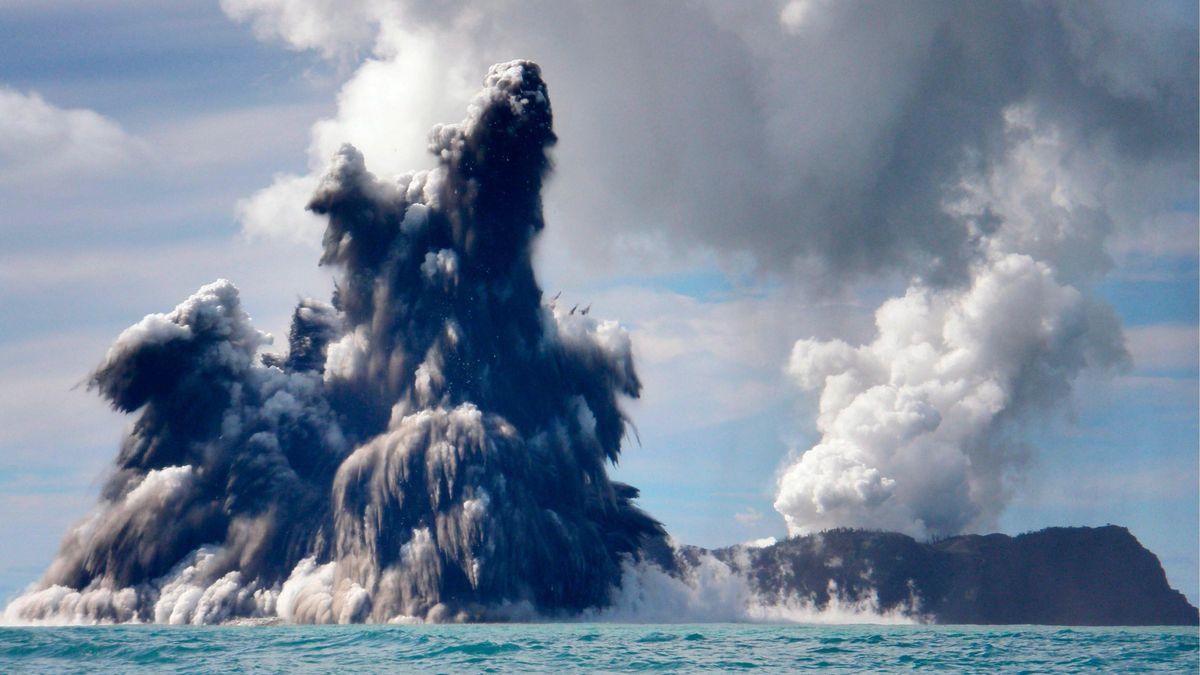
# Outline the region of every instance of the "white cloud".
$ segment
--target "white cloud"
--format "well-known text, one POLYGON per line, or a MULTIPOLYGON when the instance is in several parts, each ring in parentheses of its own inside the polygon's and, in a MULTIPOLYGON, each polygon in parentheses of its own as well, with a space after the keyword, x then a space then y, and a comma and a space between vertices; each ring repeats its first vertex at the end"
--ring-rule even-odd
MULTIPOLYGON (((258 240, 276 239, 318 245, 325 225, 304 208, 329 160, 342 145, 348 142, 363 150, 369 169, 381 176, 392 176, 434 164, 428 150, 428 132, 435 124, 456 119, 477 86, 478 73, 467 74, 460 66, 461 52, 448 53, 437 36, 424 31, 402 32, 397 27, 376 45, 382 55, 366 59, 340 89, 335 115, 312 123, 308 157, 309 173, 276 175, 273 183, 239 202, 236 213, 246 235, 258 240)), ((304 6, 316 16, 332 8, 296 2, 225 2, 245 9, 230 14, 236 18, 274 16, 280 7, 297 8, 304 6)), ((303 25, 293 29, 286 22, 277 28, 286 33, 294 46, 310 48, 303 25)), ((334 50, 341 43, 336 32, 322 37, 323 44, 334 50)))
POLYGON ((284 104, 228 109, 188 117, 165 120, 141 133, 157 161, 180 171, 214 170, 222 166, 242 166, 254 162, 272 162, 276 169, 281 159, 293 156, 302 157, 312 125, 327 110, 328 105, 284 104))
POLYGON ((249 22, 259 39, 279 39, 298 50, 315 49, 328 56, 342 55, 348 50, 369 45, 374 36, 379 15, 388 13, 390 8, 396 5, 385 0, 220 0, 222 10, 236 21, 249 22))
POLYGON ((468 69, 462 65, 463 53, 449 52, 438 35, 422 30, 390 35, 382 54, 365 60, 338 93, 337 110, 333 117, 319 121, 313 126, 310 150, 310 166, 321 171, 342 144, 350 143, 363 151, 369 170, 384 177, 432 166, 434 161, 428 150, 430 129, 436 124, 459 120, 465 104, 477 89, 482 71, 468 69))
POLYGON ((751 416, 792 395, 779 369, 796 334, 867 336, 870 324, 869 309, 849 301, 817 300, 786 288, 759 295, 738 294, 706 301, 675 291, 632 285, 622 285, 599 292, 568 288, 560 303, 591 305, 594 316, 619 318, 630 330, 638 371, 644 386, 643 397, 629 406, 638 426, 665 433, 701 428, 751 416))
POLYGON ((317 185, 317 179, 311 175, 302 176, 282 174, 276 176, 272 184, 239 201, 236 208, 238 218, 242 225, 244 234, 251 240, 264 239, 278 241, 288 241, 303 244, 315 251, 319 248, 326 221, 306 210, 305 206, 317 185))
POLYGON ((1140 371, 1188 370, 1195 371, 1200 363, 1200 330, 1194 325, 1161 324, 1135 327, 1126 330, 1128 345, 1134 367, 1140 371))
POLYGON ((754 525, 761 521, 763 517, 763 513, 752 507, 748 507, 734 514, 734 519, 742 525, 747 526, 754 525))
POLYGON ((745 542, 742 545, 749 548, 763 548, 775 545, 778 540, 774 537, 764 537, 745 542))
POLYGON ((779 19, 785 30, 794 33, 800 33, 814 18, 814 14, 820 10, 821 0, 791 0, 781 9, 779 19))
MULTIPOLYGON (((339 143, 350 140, 364 152, 371 169, 383 175, 427 166, 423 138, 432 123, 451 121, 489 63, 521 55, 539 60, 549 81, 561 141, 555 151, 558 170, 546 193, 547 211, 576 256, 602 268, 624 254, 623 244, 652 242, 660 260, 704 249, 724 259, 745 255, 765 270, 785 277, 834 283, 897 270, 961 275, 971 255, 970 234, 941 210, 945 184, 954 184, 968 166, 987 178, 997 156, 993 135, 1004 132, 1005 112, 1023 105, 1058 124, 1065 142, 1109 137, 1122 164, 1146 175, 1168 154, 1154 144, 1181 131, 1163 128, 1154 115, 1194 96, 1194 77, 1174 54, 1191 43, 1186 31, 1164 31, 1161 12, 1141 23, 1133 13, 1108 5, 1095 18, 1014 3, 991 9, 962 3, 926 4, 916 10, 889 3, 831 3, 815 0, 768 3, 666 3, 647 13, 620 2, 582 4, 532 0, 466 7, 453 3, 305 0, 224 0, 225 12, 266 37, 338 58, 365 53, 342 90, 336 115, 314 126, 309 167, 316 176, 339 143), (1129 94, 1132 74, 1156 84, 1144 115, 1118 115, 1114 98, 1129 94), (1102 40, 1116 31, 1136 56, 1127 65, 1102 40), (1106 58, 1102 77, 1082 57, 1096 50, 1106 58), (561 25, 588 26, 565 38, 561 25)), ((1091 225, 1120 228, 1146 215, 1149 200, 1133 192, 1096 200, 1091 225), (1116 197, 1139 207, 1113 210, 1116 197)), ((1067 155, 1047 178, 1028 171, 1027 179, 1091 180, 1087 160, 1067 155)), ((1172 191, 1191 178, 1190 164, 1178 161, 1166 171, 1172 191)), ((1079 255, 1095 255, 1096 246, 1079 246, 1079 255)))
POLYGON ((52 174, 81 172, 96 173, 128 162, 141 151, 141 143, 122 129, 117 123, 91 110, 59 108, 47 102, 37 93, 26 94, 0 85, 0 183, 40 179, 52 174))
POLYGON ((1120 260, 1141 254, 1154 257, 1166 256, 1195 258, 1200 252, 1200 219, 1195 211, 1177 210, 1166 210, 1150 214, 1135 226, 1118 232, 1110 247, 1116 257, 1120 260))

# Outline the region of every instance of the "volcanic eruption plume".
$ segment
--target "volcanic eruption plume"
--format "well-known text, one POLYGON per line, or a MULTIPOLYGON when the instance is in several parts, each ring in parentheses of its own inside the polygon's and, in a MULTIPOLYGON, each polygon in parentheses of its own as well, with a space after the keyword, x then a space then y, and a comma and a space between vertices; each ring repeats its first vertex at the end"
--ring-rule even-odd
POLYGON ((605 605, 627 559, 642 559, 664 546, 662 526, 633 505, 638 490, 609 479, 605 468, 618 457, 626 423, 618 398, 640 394, 627 333, 615 323, 559 310, 544 301, 530 262, 531 244, 543 226, 540 191, 555 138, 548 95, 537 64, 517 61, 492 66, 463 123, 436 126, 429 138, 438 166, 384 181, 367 171, 362 154, 348 144, 339 151, 308 207, 328 219, 321 262, 338 271, 332 303, 304 299, 295 310, 286 354, 258 354, 269 338, 252 327, 232 283, 222 280, 206 285, 168 314, 151 314, 121 334, 89 381, 118 410, 135 415, 95 511, 68 534, 41 583, 7 607, 7 619, 24 621, 145 621, 207 623, 238 617, 276 617, 299 622, 482 619, 605 605))

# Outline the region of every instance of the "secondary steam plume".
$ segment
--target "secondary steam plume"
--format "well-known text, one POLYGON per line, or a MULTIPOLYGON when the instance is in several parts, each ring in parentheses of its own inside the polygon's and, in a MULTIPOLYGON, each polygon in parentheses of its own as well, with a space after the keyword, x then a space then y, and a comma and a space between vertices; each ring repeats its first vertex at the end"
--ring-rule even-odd
POLYGON ((540 192, 555 139, 547 91, 537 64, 515 61, 492 67, 464 122, 434 128, 429 145, 438 166, 385 181, 368 172, 357 149, 343 146, 308 207, 328 219, 322 261, 339 272, 332 304, 306 299, 295 310, 287 354, 256 356, 269 338, 253 328, 230 281, 205 286, 168 314, 152 314, 122 333, 89 381, 118 410, 136 414, 95 512, 70 533, 39 586, 7 607, 7 619, 30 621, 159 621, 200 623, 267 615, 302 622, 472 619, 603 606, 621 577, 621 561, 662 547, 662 527, 632 504, 638 490, 608 479, 606 463, 617 459, 626 424, 618 398, 640 394, 628 336, 618 325, 544 306, 530 261, 530 245, 543 226, 540 192))
POLYGON ((803 387, 820 392, 819 442, 783 473, 776 505, 793 533, 809 533, 840 525, 900 530, 918 537, 955 534, 996 516, 1006 500, 1006 481, 1022 461, 1023 445, 1008 436, 1005 424, 1040 403, 1054 403, 1096 350, 1094 323, 1103 321, 1075 288, 1057 283, 1049 266, 1021 253, 994 253, 974 266, 969 287, 950 291, 915 285, 876 311, 877 338, 857 348, 840 341, 800 340, 793 349, 788 370, 803 387))
POLYGON ((802 388, 819 392, 818 442, 783 471, 775 504, 793 534, 806 534, 837 526, 891 529, 922 537, 994 527, 1028 452, 1020 428, 1029 418, 1055 409, 1067 396, 1077 375, 1086 367, 1118 365, 1126 356, 1118 322, 1111 308, 1088 294, 1085 281, 1106 263, 1102 245, 1108 226, 1103 213, 1089 207, 1093 196, 1071 179, 1078 148, 1053 129, 1040 128, 1029 111, 1014 107, 1006 116, 1011 149, 991 175, 967 177, 945 209, 960 221, 975 243, 966 282, 952 287, 915 280, 902 296, 887 300, 875 313, 877 335, 871 343, 855 347, 841 341, 801 340, 794 344, 787 370, 802 388))

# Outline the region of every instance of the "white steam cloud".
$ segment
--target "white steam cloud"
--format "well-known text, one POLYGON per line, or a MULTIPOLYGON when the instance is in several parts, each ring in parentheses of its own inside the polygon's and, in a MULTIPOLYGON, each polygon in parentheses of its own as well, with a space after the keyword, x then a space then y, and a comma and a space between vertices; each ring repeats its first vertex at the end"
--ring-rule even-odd
MULTIPOLYGON (((819 393, 818 443, 782 471, 775 505, 794 535, 839 525, 897 530, 920 538, 993 527, 1028 452, 1021 433, 1021 422, 1055 409, 1070 393, 1072 382, 1084 367, 1117 365, 1126 357, 1119 326, 1110 308, 1088 295, 1084 282, 1107 263, 1101 244, 1107 229, 1096 206, 1098 182, 1081 181, 1079 172, 1065 170, 1070 148, 1055 130, 1037 130, 1027 111, 1013 109, 1007 114, 1010 148, 1005 163, 989 175, 966 180, 946 207, 972 233, 976 252, 965 282, 951 287, 915 281, 902 296, 888 300, 875 312, 876 338, 856 348, 842 341, 798 340, 786 369, 800 387, 819 393)), ((1103 154, 1091 153, 1087 159, 1103 167, 1103 154)))

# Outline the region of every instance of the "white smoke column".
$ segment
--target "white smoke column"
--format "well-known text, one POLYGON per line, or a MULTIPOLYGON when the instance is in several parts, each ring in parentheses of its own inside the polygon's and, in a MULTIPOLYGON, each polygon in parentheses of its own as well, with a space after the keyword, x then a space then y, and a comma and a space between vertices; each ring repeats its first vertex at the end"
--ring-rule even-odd
POLYGON ((1102 267, 1106 222, 1090 205, 1096 186, 1072 183, 1066 143, 1055 129, 1038 130, 1029 110, 1013 109, 1006 114, 1011 146, 1006 160, 987 175, 965 179, 957 199, 946 206, 972 232, 978 250, 965 285, 942 288, 915 280, 902 296, 887 300, 875 313, 877 335, 871 343, 855 347, 841 341, 799 340, 794 347, 786 370, 802 388, 819 393, 818 442, 782 472, 775 506, 794 535, 838 526, 892 529, 920 537, 951 534, 992 524, 1006 503, 1014 474, 1028 454, 1018 426, 1032 414, 1052 409, 1069 395, 1073 379, 1087 365, 1112 365, 1123 357, 1120 333, 1110 309, 1064 281, 1102 267))

